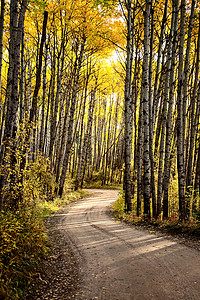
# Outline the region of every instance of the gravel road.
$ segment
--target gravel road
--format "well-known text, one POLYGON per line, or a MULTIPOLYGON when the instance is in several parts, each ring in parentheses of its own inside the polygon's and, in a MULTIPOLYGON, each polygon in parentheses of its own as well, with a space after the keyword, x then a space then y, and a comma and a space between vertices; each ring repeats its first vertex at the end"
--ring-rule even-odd
POLYGON ((112 218, 108 213, 110 205, 118 198, 118 191, 108 190, 90 190, 91 195, 56 214, 54 217, 57 221, 57 227, 60 231, 64 231, 67 235, 76 258, 79 262, 81 268, 82 282, 79 289, 72 299, 130 300, 144 300, 157 299, 161 300, 174 299, 196 300, 200 299, 200 255, 199 251, 180 244, 177 240, 167 238, 160 235, 136 229, 112 218))

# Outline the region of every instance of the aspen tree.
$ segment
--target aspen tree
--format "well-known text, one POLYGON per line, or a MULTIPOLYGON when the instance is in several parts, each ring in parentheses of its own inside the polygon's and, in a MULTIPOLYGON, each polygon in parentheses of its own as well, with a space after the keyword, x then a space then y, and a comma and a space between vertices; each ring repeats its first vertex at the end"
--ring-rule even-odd
POLYGON ((178 83, 177 106, 177 163, 178 177, 179 199, 179 209, 180 219, 185 219, 186 215, 185 206, 185 176, 184 155, 183 134, 183 121, 183 64, 184 52, 185 30, 185 0, 181 0, 181 15, 180 22, 179 53, 178 79, 178 83))
POLYGON ((20 77, 19 95, 20 99, 20 110, 19 115, 20 113, 19 122, 21 123, 23 122, 24 116, 24 90, 25 72, 25 66, 24 57, 25 51, 24 34, 24 28, 22 28, 22 35, 21 52, 21 56, 20 77))
POLYGON ((5 0, 1 0, 1 6, 0 23, 0 92, 1 90, 1 77, 2 67, 3 51, 3 39, 4 23, 5 7, 5 0))
POLYGON ((152 1, 147 0, 146 3, 146 8, 144 12, 144 47, 143 70, 143 77, 142 86, 143 92, 142 96, 143 108, 143 115, 144 137, 144 152, 143 156, 144 174, 144 187, 143 191, 144 201, 144 214, 150 217, 151 212, 150 211, 150 165, 149 144, 150 140, 149 131, 149 77, 148 73, 149 69, 149 55, 150 47, 149 49, 150 37, 150 11, 152 3, 152 1))
POLYGON ((169 99, 170 81, 170 76, 172 68, 172 44, 175 28, 175 24, 177 24, 175 12, 174 14, 174 5, 173 7, 173 12, 171 22, 171 27, 168 41, 167 58, 165 76, 164 97, 163 101, 162 120, 162 126, 160 142, 159 149, 159 166, 158 173, 157 194, 157 214, 160 215, 161 211, 161 203, 163 192, 163 177, 164 155, 164 147, 165 143, 166 131, 167 116, 169 99))
POLYGON ((159 96, 158 93, 158 85, 160 73, 161 64, 161 60, 162 56, 161 57, 165 31, 167 19, 168 5, 169 0, 165 0, 165 4, 163 16, 162 21, 161 30, 159 38, 158 56, 157 60, 156 75, 155 74, 154 91, 153 106, 152 110, 153 124, 153 131, 154 129, 156 120, 158 103, 159 96))
POLYGON ((171 30, 172 46, 172 54, 170 71, 169 88, 169 102, 167 115, 166 126, 165 147, 164 169, 163 190, 164 194, 163 195, 163 217, 166 218, 168 217, 168 194, 170 178, 170 151, 171 147, 172 129, 172 118, 174 99, 175 83, 175 79, 174 77, 176 60, 177 42, 177 36, 178 20, 179 4, 177 1, 173 1, 173 12, 174 17, 172 17, 174 25, 172 26, 174 30, 171 30))
POLYGON ((56 182, 58 183, 59 181, 62 165, 64 157, 64 153, 65 153, 67 137, 68 131, 67 132, 69 118, 70 108, 70 104, 71 98, 70 91, 67 92, 64 100, 65 102, 65 108, 63 124, 62 129, 62 133, 61 137, 60 146, 58 150, 56 166, 55 165, 56 182))
POLYGON ((81 178, 81 174, 82 170, 83 162, 85 158, 85 156, 83 153, 83 132, 84 120, 86 105, 87 96, 89 79, 91 74, 91 65, 88 59, 87 60, 87 68, 85 78, 85 89, 84 94, 83 105, 81 114, 80 127, 80 134, 79 151, 79 155, 78 159, 77 172, 75 184, 75 190, 78 190, 81 178))
MULTIPOLYGON (((187 44, 185 56, 184 73, 183 92, 183 132, 185 133, 186 127, 186 112, 187 108, 188 90, 188 86, 189 84, 188 79, 189 75, 190 59, 191 42, 194 19, 194 16, 196 0, 192 0, 191 10, 189 23, 188 27, 187 40, 187 44)), ((185 134, 183 136, 184 150, 185 152, 185 134)))
POLYGON ((117 98, 115 111, 114 128, 114 144, 112 153, 111 170, 110 182, 113 182, 114 176, 114 169, 115 161, 116 151, 116 147, 117 131, 118 118, 119 102, 119 95, 117 98))
POLYGON ((82 158, 81 165, 82 174, 81 183, 81 189, 83 186, 83 184, 86 172, 89 155, 91 138, 92 131, 93 115, 94 111, 95 101, 96 88, 95 88, 91 90, 91 94, 89 107, 87 124, 84 141, 82 158))
MULTIPOLYGON (((66 147, 64 157, 62 171, 59 184, 59 196, 61 197, 63 193, 64 184, 69 160, 69 157, 72 145, 72 139, 74 120, 75 108, 77 95, 79 78, 80 76, 80 69, 81 71, 83 57, 86 39, 84 35, 82 42, 81 40, 80 51, 77 57, 77 68, 75 68, 76 72, 76 78, 75 76, 73 87, 71 104, 70 109, 70 114, 68 126, 68 134, 66 147)), ((77 43, 77 47, 79 46, 77 43)))
MULTIPOLYGON (((26 157, 27 145, 28 145, 31 134, 33 131, 33 137, 35 137, 35 130, 36 130, 33 126, 33 122, 36 126, 36 122, 37 118, 36 119, 37 111, 37 104, 39 91, 41 83, 42 60, 43 56, 43 49, 46 38, 46 32, 48 16, 48 12, 46 10, 44 13, 43 26, 42 33, 39 50, 39 55, 36 68, 36 81, 32 99, 32 103, 31 107, 28 121, 26 124, 26 130, 25 145, 23 151, 22 160, 20 165, 20 169, 21 171, 25 169, 26 163, 26 157)), ((21 180, 23 181, 23 176, 21 180)), ((35 148, 35 143, 34 146, 35 148)))
MULTIPOLYGON (((54 87, 52 93, 52 97, 54 97, 54 99, 52 99, 52 115, 50 129, 50 141, 49 152, 49 156, 51 163, 52 169, 53 167, 53 149, 55 141, 56 135, 57 122, 57 118, 59 106, 62 90, 62 83, 64 72, 64 65, 66 48, 68 40, 66 29, 66 25, 65 24, 65 28, 62 28, 61 35, 61 42, 60 49, 58 49, 57 62, 57 76, 56 93, 54 93, 54 87)), ((54 63, 54 77, 55 75, 55 61, 54 63)), ((61 23, 62 25, 62 20, 61 23)), ((54 57, 53 60, 54 62, 54 57)))
MULTIPOLYGON (((197 200, 199 195, 200 197, 200 143, 199 143, 197 151, 197 157, 196 166, 196 170, 194 182, 194 197, 192 205, 192 210, 194 214, 196 212, 198 207, 197 206, 197 200)), ((200 102, 200 83, 199 81, 198 94, 198 98, 197 100, 199 104, 200 102)), ((200 14, 199 16, 199 21, 200 19, 200 14)))
POLYGON ((107 133, 108 131, 107 136, 107 142, 105 144, 105 154, 104 152, 105 160, 105 166, 103 172, 104 174, 102 182, 102 185, 106 184, 107 178, 107 171, 109 163, 109 157, 110 147, 109 149, 110 144, 111 134, 111 124, 112 108, 112 103, 110 103, 110 107, 108 115, 108 124, 107 133))
POLYGON ((125 85, 124 89, 125 101, 124 113, 125 121, 125 129, 124 133, 125 137, 125 147, 124 158, 125 162, 124 177, 124 181, 123 186, 125 194, 125 202, 127 211, 131 211, 132 207, 131 183, 131 165, 132 143, 133 118, 132 105, 131 85, 132 79, 132 65, 133 37, 134 17, 132 17, 132 0, 126 0, 127 16, 127 34, 126 39, 127 43, 126 50, 126 68, 125 85))
POLYGON ((45 43, 44 54, 44 58, 43 75, 43 87, 42 104, 41 121, 40 133, 39 146, 39 150, 42 154, 44 150, 44 131, 45 113, 45 102, 46 98, 47 80, 47 57, 48 47, 47 43, 45 43))
MULTIPOLYGON (((7 82, 7 109, 6 113, 5 126, 3 140, 4 144, 1 149, 0 156, 0 161, 2 165, 5 164, 4 159, 12 138, 15 140, 16 136, 17 124, 17 114, 19 102, 18 88, 19 82, 20 60, 20 50, 22 39, 22 32, 24 25, 24 21, 27 5, 27 0, 23 0, 21 3, 21 8, 20 13, 18 8, 19 4, 17 0, 10 0, 10 32, 9 55, 9 66, 7 82)), ((3 197, 2 190, 4 186, 5 182, 5 178, 2 174, 0 177, 0 209, 4 208, 3 207, 3 197)), ((13 155, 10 155, 13 157, 15 150, 16 140, 12 147, 13 155)))
POLYGON ((149 68, 149 136, 150 134, 149 141, 149 154, 150 158, 151 174, 150 182, 151 184, 152 206, 152 214, 155 219, 156 216, 156 199, 155 182, 154 165, 153 146, 153 120, 152 109, 153 105, 152 98, 152 80, 153 66, 152 68, 153 60, 153 51, 154 31, 154 12, 152 7, 151 10, 151 30, 150 45, 150 49, 149 68))
POLYGON ((143 128, 143 111, 142 94, 143 90, 141 86, 140 105, 139 112, 138 131, 137 151, 137 216, 139 216, 141 212, 142 188, 142 170, 143 152, 143 142, 144 137, 143 128))
POLYGON ((37 110, 37 100, 40 87, 41 83, 41 77, 42 65, 43 51, 46 38, 46 30, 47 26, 48 12, 46 11, 44 12, 43 29, 42 34, 39 51, 39 55, 37 64, 36 77, 36 82, 34 92, 33 94, 32 105, 30 112, 29 121, 30 123, 34 121, 34 118, 36 114, 37 110))
POLYGON ((100 168, 101 164, 101 159, 103 155, 103 130, 105 125, 106 127, 106 103, 102 103, 103 109, 104 112, 102 117, 101 115, 101 106, 99 106, 98 123, 98 129, 97 133, 98 137, 98 144, 97 148, 98 150, 98 154, 96 168, 97 172, 100 168))
POLYGON ((22 1, 20 15, 18 9, 19 3, 15 0, 10 1, 10 33, 11 39, 10 37, 9 52, 9 66, 7 84, 7 110, 5 123, 4 140, 8 141, 12 137, 14 124, 17 116, 17 112, 19 103, 18 90, 18 78, 20 67, 20 50, 22 39, 22 32, 24 24, 25 12, 26 12, 27 0, 22 1))
POLYGON ((197 46, 196 50, 197 54, 196 55, 195 76, 192 94, 191 101, 190 128, 190 138, 189 155, 187 168, 186 179, 186 185, 187 199, 188 197, 186 204, 186 216, 189 217, 190 213, 190 203, 191 191, 193 183, 193 171, 194 151, 194 146, 195 136, 197 131, 197 127, 199 122, 199 109, 197 99, 198 88, 199 82, 199 74, 200 54, 200 25, 199 23, 199 28, 197 46))

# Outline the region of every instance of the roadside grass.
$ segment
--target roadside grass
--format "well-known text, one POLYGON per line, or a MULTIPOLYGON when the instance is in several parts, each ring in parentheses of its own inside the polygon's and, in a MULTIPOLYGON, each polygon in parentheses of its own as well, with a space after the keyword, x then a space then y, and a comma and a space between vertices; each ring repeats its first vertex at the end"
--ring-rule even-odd
MULTIPOLYGON (((189 238, 194 238, 200 239, 200 212, 196 212, 193 217, 187 220, 179 220, 177 212, 176 216, 175 214, 167 219, 157 218, 159 219, 152 219, 150 220, 143 215, 137 217, 135 210, 129 213, 125 213, 125 205, 124 196, 122 192, 119 198, 118 198, 113 206, 113 211, 114 217, 135 226, 140 227, 147 229, 152 232, 157 230, 158 231, 172 235, 189 238)), ((133 206, 134 208, 134 203, 133 206)))
POLYGON ((39 218, 44 219, 51 215, 63 207, 79 199, 88 195, 88 194, 86 191, 82 190, 74 191, 68 190, 67 192, 66 190, 62 198, 58 197, 53 198, 52 200, 48 201, 45 200, 44 202, 39 204, 40 210, 39 208, 38 216, 39 218))
POLYGON ((19 206, 16 211, 11 210, 2 211, 0 215, 0 300, 23 299, 23 294, 26 288, 40 271, 40 264, 51 251, 44 223, 45 218, 46 218, 64 206, 88 194, 84 191, 72 192, 71 188, 68 185, 65 189, 64 195, 62 198, 56 197, 49 200, 40 196, 36 199, 30 201, 24 205, 19 206))

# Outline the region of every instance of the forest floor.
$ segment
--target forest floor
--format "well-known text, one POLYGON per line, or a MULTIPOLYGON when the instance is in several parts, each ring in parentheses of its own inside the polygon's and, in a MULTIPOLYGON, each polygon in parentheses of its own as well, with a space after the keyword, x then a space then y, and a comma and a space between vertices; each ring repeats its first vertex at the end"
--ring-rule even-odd
POLYGON ((47 219, 48 234, 52 245, 52 252, 49 258, 44 263, 41 273, 36 274, 35 282, 29 288, 26 299, 86 299, 117 300, 182 299, 200 299, 200 241, 196 241, 171 237, 154 231, 141 229, 124 223, 112 217, 111 213, 111 206, 118 197, 118 191, 112 190, 90 190, 91 195, 70 205, 65 207, 47 219))

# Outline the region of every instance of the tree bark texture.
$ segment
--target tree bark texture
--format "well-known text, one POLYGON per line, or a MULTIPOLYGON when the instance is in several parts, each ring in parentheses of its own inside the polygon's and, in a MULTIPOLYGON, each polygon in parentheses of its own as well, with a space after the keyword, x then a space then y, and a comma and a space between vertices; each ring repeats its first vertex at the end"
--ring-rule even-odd
POLYGON ((143 71, 143 80, 142 84, 143 94, 143 115, 144 137, 144 152, 143 156, 144 176, 144 188, 143 192, 144 200, 144 214, 150 217, 150 156, 149 152, 150 150, 149 144, 150 140, 149 129, 149 77, 148 73, 149 69, 149 55, 150 49, 149 45, 150 41, 150 11, 152 2, 148 0, 146 2, 146 8, 144 14, 144 48, 143 71))
POLYGON ((126 69, 125 86, 124 90, 125 96, 125 105, 124 109, 125 123, 125 129, 124 133, 125 139, 125 147, 124 158, 125 162, 124 177, 124 182, 123 186, 125 195, 125 203, 127 211, 131 211, 132 207, 131 183, 131 163, 132 145, 132 141, 133 119, 133 110, 131 90, 132 74, 132 50, 133 52, 132 45, 133 32, 132 15, 132 7, 131 9, 132 0, 127 0, 127 34, 126 39, 127 37, 126 60, 126 69))
POLYGON ((4 23, 5 7, 5 0, 1 0, 1 6, 0 23, 0 91, 1 89, 1 75, 2 67, 3 51, 3 39, 4 23))
POLYGON ((179 209, 180 219, 185 219, 186 215, 185 206, 185 175, 184 156, 183 133, 183 119, 183 59, 184 51, 185 29, 185 0, 181 0, 181 7, 180 30, 180 35, 179 40, 180 38, 179 47, 179 56, 178 79, 178 84, 177 107, 177 163, 178 177, 179 199, 179 209))

